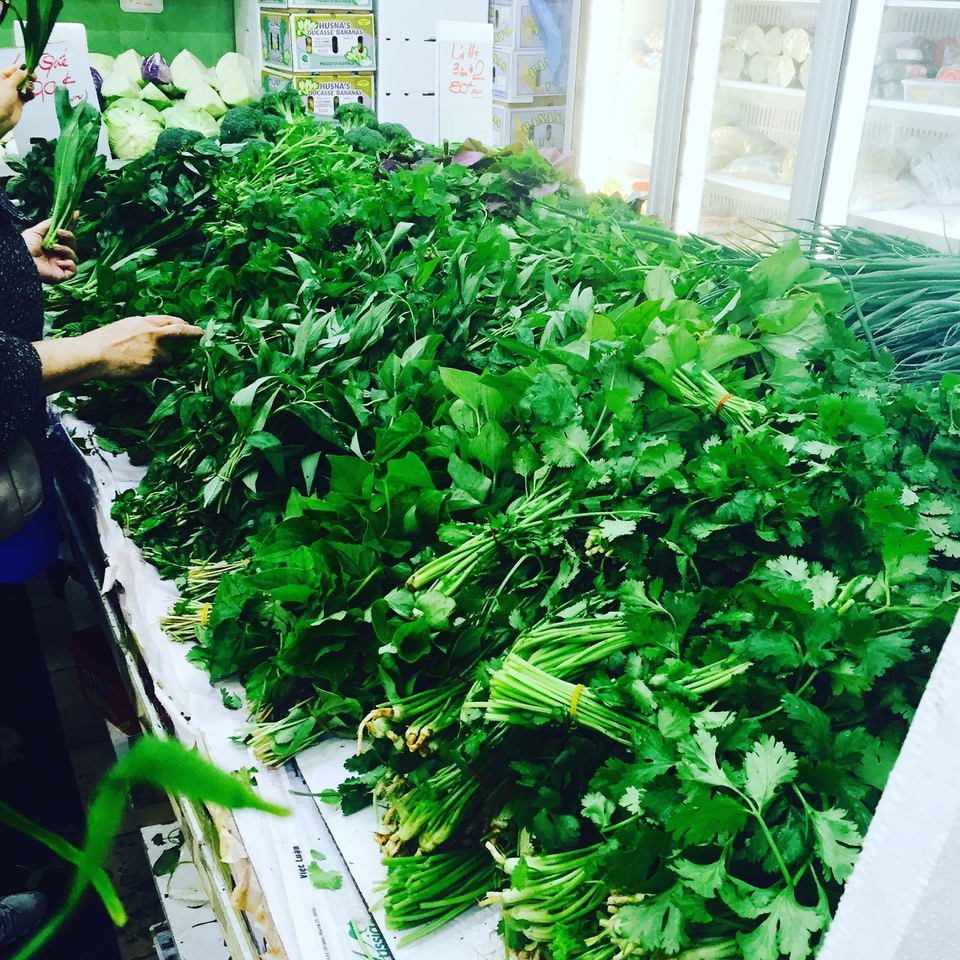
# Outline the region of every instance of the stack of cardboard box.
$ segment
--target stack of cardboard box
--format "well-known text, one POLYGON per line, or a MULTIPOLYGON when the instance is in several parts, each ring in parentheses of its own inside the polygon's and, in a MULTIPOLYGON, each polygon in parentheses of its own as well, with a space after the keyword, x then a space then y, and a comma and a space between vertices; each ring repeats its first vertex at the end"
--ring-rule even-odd
POLYGON ((553 18, 552 28, 555 41, 548 50, 533 5, 525 0, 489 0, 489 18, 494 27, 493 72, 493 112, 494 146, 505 146, 516 142, 529 143, 539 148, 563 147, 566 121, 567 71, 564 52, 569 46, 571 0, 543 0, 538 6, 553 18))
POLYGON ((291 84, 302 97, 307 112, 318 117, 331 117, 338 105, 354 102, 364 103, 375 109, 376 42, 374 24, 373 0, 330 0, 316 6, 305 6, 301 0, 262 0, 259 13, 261 40, 263 89, 267 91, 291 84))

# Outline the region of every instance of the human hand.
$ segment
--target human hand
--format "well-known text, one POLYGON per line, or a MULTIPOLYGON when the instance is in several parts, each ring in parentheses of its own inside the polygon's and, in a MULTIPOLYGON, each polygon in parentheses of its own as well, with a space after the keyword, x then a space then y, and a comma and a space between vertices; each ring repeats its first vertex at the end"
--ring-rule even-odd
POLYGON ((27 76, 26 72, 16 63, 0 71, 0 137, 4 136, 12 130, 20 120, 24 103, 32 99, 33 95, 31 91, 23 92, 18 90, 19 84, 25 80, 27 76))
MULTIPOLYGON (((23 238, 30 254, 33 258, 42 281, 46 283, 58 283, 69 279, 76 275, 78 258, 76 239, 72 231, 59 229, 57 237, 59 242, 47 249, 43 248, 42 243, 50 228, 52 220, 48 219, 22 232, 23 238)), ((76 225, 79 214, 75 213, 72 226, 76 225)))
POLYGON ((93 376, 99 379, 121 380, 153 377, 174 358, 164 346, 172 341, 196 340, 203 335, 203 330, 177 317, 165 315, 148 315, 127 317, 82 335, 79 339, 85 339, 97 358, 97 368, 93 376))

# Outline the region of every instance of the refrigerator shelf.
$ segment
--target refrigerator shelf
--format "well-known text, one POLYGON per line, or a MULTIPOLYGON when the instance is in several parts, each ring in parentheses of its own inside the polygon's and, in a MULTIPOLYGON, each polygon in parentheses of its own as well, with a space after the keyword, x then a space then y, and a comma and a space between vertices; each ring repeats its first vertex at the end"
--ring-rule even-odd
POLYGON ((960 107, 938 104, 899 100, 890 100, 873 98, 868 101, 868 109, 873 110, 886 110, 901 114, 920 115, 925 115, 942 118, 953 118, 960 119, 960 107))
POLYGON ((945 10, 960 10, 960 0, 887 0, 886 7, 889 9, 912 9, 944 11, 945 10))
POLYGON ((753 95, 772 95, 778 98, 785 98, 797 100, 802 100, 806 94, 806 89, 795 87, 779 87, 774 85, 741 80, 718 80, 717 85, 721 89, 743 92, 753 95))
POLYGON ((960 207, 939 207, 931 205, 916 205, 902 209, 869 211, 850 214, 849 222, 853 225, 890 233, 922 241, 934 248, 946 252, 957 252, 960 247, 960 207))
POLYGON ((706 181, 711 184, 736 191, 743 191, 767 198, 785 203, 789 201, 791 187, 787 184, 773 183, 726 175, 719 173, 711 173, 706 176, 706 181))

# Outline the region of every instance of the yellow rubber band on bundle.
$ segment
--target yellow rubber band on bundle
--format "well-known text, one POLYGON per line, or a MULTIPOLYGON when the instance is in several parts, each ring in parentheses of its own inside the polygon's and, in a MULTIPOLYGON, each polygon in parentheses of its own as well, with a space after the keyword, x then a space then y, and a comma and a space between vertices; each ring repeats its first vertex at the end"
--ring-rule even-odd
POLYGON ((571 699, 569 714, 571 720, 575 720, 579 701, 581 693, 585 688, 585 684, 577 684, 574 688, 571 699))
POLYGON ((204 628, 208 623, 212 608, 212 604, 208 602, 209 603, 204 603, 201 609, 200 623, 204 628))

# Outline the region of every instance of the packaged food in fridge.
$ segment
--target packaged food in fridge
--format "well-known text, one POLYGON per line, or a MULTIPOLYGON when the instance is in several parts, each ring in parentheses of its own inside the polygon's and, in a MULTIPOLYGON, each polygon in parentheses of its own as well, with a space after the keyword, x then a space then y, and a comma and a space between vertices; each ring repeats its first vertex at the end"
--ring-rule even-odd
POLYGON ((797 149, 792 147, 785 151, 781 165, 780 176, 780 181, 789 184, 793 182, 796 167, 797 155, 797 149))
POLYGON ((756 24, 749 24, 740 34, 737 41, 737 46, 747 57, 751 57, 761 52, 763 45, 765 36, 765 32, 762 27, 756 24))
POLYGON ((783 33, 779 27, 775 25, 766 30, 761 52, 771 57, 775 57, 780 55, 782 51, 783 41, 783 33))
POLYGON ((935 43, 933 53, 933 66, 938 70, 945 66, 951 66, 960 64, 960 41, 952 37, 944 37, 935 43))
POLYGON ((730 162, 723 172, 729 175, 749 180, 773 183, 781 182, 781 171, 784 157, 782 152, 770 152, 772 153, 757 154, 737 158, 730 162))
POLYGON ((949 205, 960 204, 960 140, 950 138, 942 141, 931 149, 924 151, 914 158, 911 164, 911 172, 927 199, 936 204, 949 205))
POLYGON ((798 72, 798 77, 800 84, 803 89, 806 89, 808 85, 811 71, 812 61, 812 57, 808 57, 801 65, 798 72))
POLYGON ((771 85, 784 88, 790 86, 796 77, 796 67, 794 61, 788 56, 781 55, 772 58, 769 63, 766 74, 766 82, 771 85))
POLYGON ((727 149, 736 156, 759 153, 770 152, 774 145, 772 141, 761 131, 751 127, 745 127, 734 125, 723 125, 714 129, 710 136, 710 144, 727 149))
POLYGON ((747 72, 750 81, 756 83, 766 83, 767 77, 767 72, 772 59, 763 54, 756 54, 749 59, 747 66, 747 72))
POLYGON ((782 49, 783 54, 790 57, 799 64, 804 62, 809 58, 812 47, 812 41, 810 33, 804 29, 799 27, 789 29, 783 34, 782 49))
POLYGON ((949 82, 955 82, 960 81, 960 66, 943 66, 938 72, 936 76, 936 81, 949 82))
POLYGON ((907 79, 902 82, 904 97, 905 101, 953 107, 960 107, 960 70, 956 79, 907 79))
POLYGON ((920 201, 922 197, 917 185, 909 180, 901 180, 881 174, 872 174, 856 178, 852 189, 849 204, 849 213, 863 213, 869 211, 903 209, 920 201))
POLYGON ((720 61, 720 75, 722 79, 729 80, 739 80, 743 74, 746 61, 745 55, 742 51, 735 47, 731 47, 722 53, 720 61))

